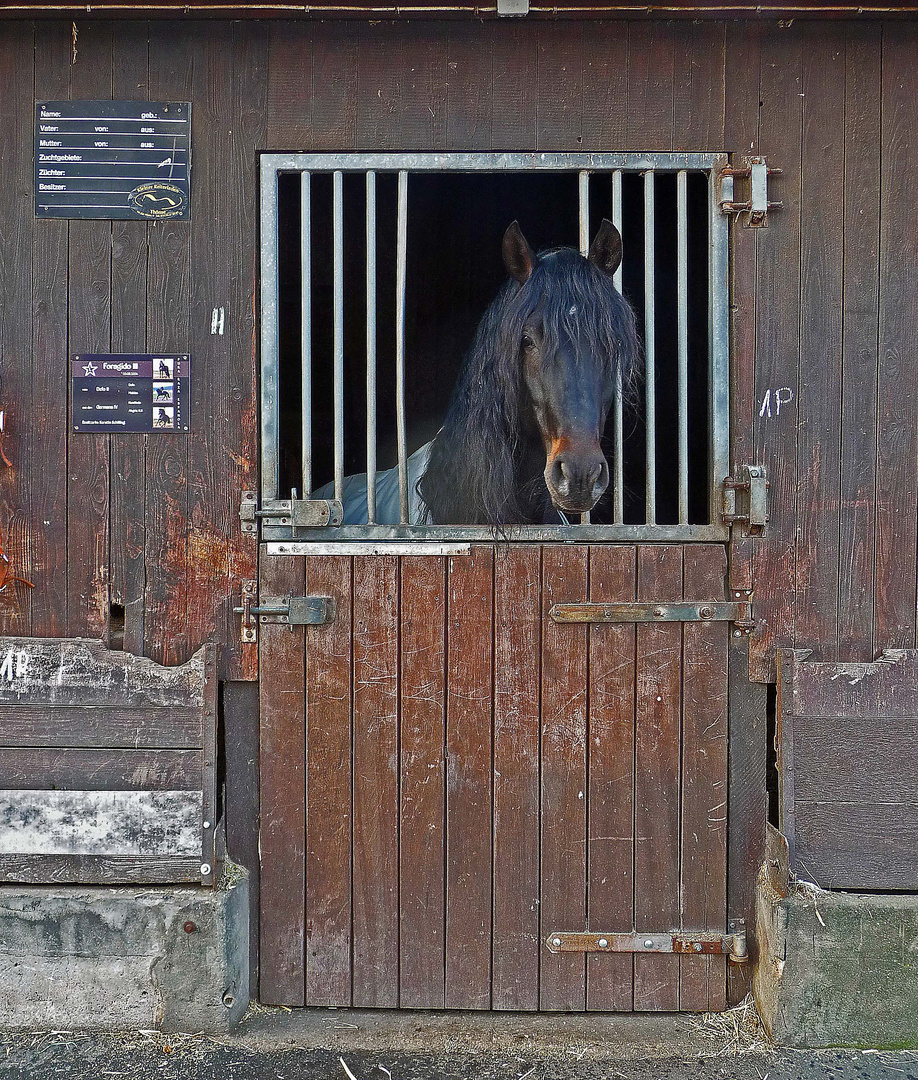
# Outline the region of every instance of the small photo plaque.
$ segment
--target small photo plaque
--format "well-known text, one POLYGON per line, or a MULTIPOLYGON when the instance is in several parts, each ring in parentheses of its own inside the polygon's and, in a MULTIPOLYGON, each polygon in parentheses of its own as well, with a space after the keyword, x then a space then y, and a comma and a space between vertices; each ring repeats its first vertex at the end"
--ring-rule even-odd
POLYGON ((35 137, 35 213, 38 218, 154 219, 190 219, 189 185, 190 171, 190 104, 186 102, 102 101, 40 101, 36 106, 35 137))
POLYGON ((108 433, 169 433, 189 431, 190 382, 190 356, 185 354, 81 354, 72 359, 73 430, 77 432, 108 433))

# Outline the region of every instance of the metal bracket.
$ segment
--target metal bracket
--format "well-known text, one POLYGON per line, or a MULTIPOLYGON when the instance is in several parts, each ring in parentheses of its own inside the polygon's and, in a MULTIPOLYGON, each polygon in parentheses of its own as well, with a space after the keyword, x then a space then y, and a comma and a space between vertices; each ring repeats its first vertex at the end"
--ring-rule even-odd
POLYGON ((602 624, 715 621, 728 621, 743 629, 754 629, 751 601, 746 600, 722 602, 708 601, 700 602, 646 603, 587 603, 554 605, 548 614, 557 623, 587 623, 602 624))
POLYGON ((257 641, 257 625, 270 623, 288 625, 291 631, 294 626, 309 625, 323 625, 334 621, 336 614, 336 604, 334 598, 317 596, 287 597, 265 596, 257 603, 257 581, 244 581, 242 585, 242 606, 233 609, 234 613, 242 615, 241 641, 246 642, 257 641))
POLYGON ((700 931, 696 932, 673 931, 665 933, 606 933, 556 932, 548 935, 545 944, 551 953, 572 952, 579 953, 596 952, 619 953, 655 953, 689 955, 727 955, 734 963, 745 963, 748 959, 745 932, 726 934, 700 931))
POLYGON ((737 168, 729 166, 723 169, 720 175, 721 188, 720 201, 720 209, 724 214, 748 215, 745 225, 752 228, 767 227, 767 215, 769 210, 783 208, 783 203, 768 201, 768 177, 781 174, 782 170, 769 168, 764 157, 744 157, 745 167, 737 168), (744 201, 735 199, 735 179, 748 180, 749 198, 744 201))
POLYGON ((244 580, 241 585, 241 607, 233 609, 234 613, 241 614, 241 642, 246 643, 257 642, 257 624, 253 612, 253 607, 257 602, 257 580, 244 580))
POLYGON ((297 498, 294 490, 290 499, 267 501, 262 508, 258 509, 256 492, 252 491, 243 491, 239 512, 243 532, 257 533, 257 520, 262 520, 266 526, 290 526, 294 528, 315 528, 341 525, 343 518, 343 507, 341 502, 336 500, 302 500, 297 498))
POLYGON ((524 16, 528 14, 530 6, 529 0, 497 0, 497 14, 500 16, 524 16))
POLYGON ((744 465, 739 468, 740 478, 727 477, 723 482, 723 498, 722 519, 726 525, 743 524, 745 536, 762 536, 768 519, 767 508, 767 493, 769 485, 764 467, 744 465), (738 508, 737 493, 744 495, 743 505, 738 508))

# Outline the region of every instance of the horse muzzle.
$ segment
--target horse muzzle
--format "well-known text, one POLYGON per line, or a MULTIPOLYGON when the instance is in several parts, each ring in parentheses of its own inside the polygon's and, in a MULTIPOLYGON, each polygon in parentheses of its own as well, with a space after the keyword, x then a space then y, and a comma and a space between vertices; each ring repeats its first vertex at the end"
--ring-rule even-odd
POLYGON ((566 512, 583 513, 590 511, 606 491, 609 483, 609 468, 606 460, 598 448, 590 451, 567 449, 558 452, 547 462, 544 474, 545 481, 554 506, 566 512))

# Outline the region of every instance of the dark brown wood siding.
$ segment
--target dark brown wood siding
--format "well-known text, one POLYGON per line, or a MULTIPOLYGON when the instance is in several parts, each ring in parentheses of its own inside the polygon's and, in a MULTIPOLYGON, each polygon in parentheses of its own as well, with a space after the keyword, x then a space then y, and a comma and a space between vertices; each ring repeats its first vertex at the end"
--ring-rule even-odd
MULTIPOLYGON (((9 467, 0 469, 0 526, 13 566, 36 585, 0 593, 5 633, 104 635, 110 602, 125 605, 125 645, 167 662, 183 661, 209 635, 232 646, 236 633, 229 608, 240 578, 254 576, 255 547, 237 530, 237 498, 255 471, 256 167, 260 150, 698 150, 763 153, 784 173, 773 185, 784 205, 764 231, 735 238, 734 439, 737 460, 765 462, 771 478, 771 518, 766 538, 738 549, 732 571, 737 587, 755 586, 754 676, 772 679, 775 646, 811 647, 821 660, 869 660, 883 647, 915 647, 918 429, 914 409, 918 184, 916 22, 692 23, 682 21, 323 23, 78 21, 76 46, 70 22, 0 23, 0 62, 6 78, 0 141, 0 406, 7 411, 9 467), (191 98, 194 128, 193 221, 156 224, 36 221, 32 212, 31 134, 34 99, 72 96, 191 98), (68 435, 67 353, 88 350, 187 349, 194 357, 192 434, 141 437, 68 435), (766 393, 784 387, 795 394, 779 415, 759 414, 766 393), (209 333, 213 307, 226 310, 225 335, 209 333)), ((253 677, 254 657, 233 649, 223 670, 232 677, 253 677)))

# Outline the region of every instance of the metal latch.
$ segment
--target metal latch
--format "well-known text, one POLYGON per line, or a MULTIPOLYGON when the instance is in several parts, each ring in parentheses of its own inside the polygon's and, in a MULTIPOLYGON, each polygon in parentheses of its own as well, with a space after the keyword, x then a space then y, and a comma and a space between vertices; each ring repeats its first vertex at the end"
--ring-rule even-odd
POLYGON ((556 604, 549 610, 550 617, 557 623, 595 623, 602 624, 715 621, 730 621, 741 627, 753 627, 751 601, 720 601, 653 603, 594 603, 556 604))
POLYGON ((251 642, 257 640, 257 626, 259 622, 263 624, 284 624, 292 630, 294 626, 313 625, 323 625, 334 621, 336 614, 335 598, 318 596, 263 596, 258 604, 254 602, 257 596, 257 582, 245 581, 242 588, 242 606, 234 608, 234 613, 242 615, 242 642, 251 642))
POLYGON ((768 520, 767 509, 767 493, 769 485, 764 467, 744 465, 739 468, 740 478, 727 477, 723 482, 723 506, 722 517, 725 524, 743 524, 745 536, 759 536, 763 534, 768 520))
POLYGON ((336 500, 304 500, 297 498, 297 491, 292 491, 290 499, 266 501, 262 507, 258 508, 256 492, 252 491, 243 491, 239 512, 243 532, 257 533, 257 520, 262 520, 266 526, 290 526, 294 528, 311 528, 341 525, 343 519, 343 507, 341 502, 336 500))
POLYGON ((728 166, 722 170, 720 177, 721 185, 720 208, 723 213, 740 215, 747 214, 746 227, 760 228, 767 226, 767 215, 769 210, 782 208, 783 203, 768 201, 768 177, 781 174, 782 170, 778 169, 768 168, 765 157, 744 157, 745 166, 739 168, 728 166), (735 199, 735 179, 748 180, 749 198, 745 201, 735 199))
POLYGON ((567 952, 584 953, 591 952, 696 955, 727 955, 734 963, 745 963, 748 959, 745 931, 726 934, 699 931, 695 932, 673 931, 665 933, 606 933, 556 932, 548 935, 545 944, 551 953, 567 952))

